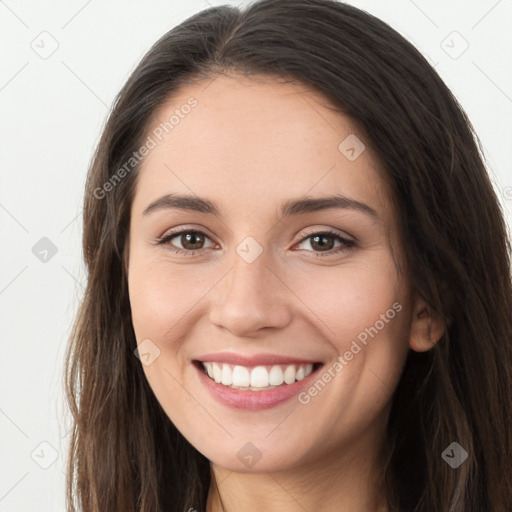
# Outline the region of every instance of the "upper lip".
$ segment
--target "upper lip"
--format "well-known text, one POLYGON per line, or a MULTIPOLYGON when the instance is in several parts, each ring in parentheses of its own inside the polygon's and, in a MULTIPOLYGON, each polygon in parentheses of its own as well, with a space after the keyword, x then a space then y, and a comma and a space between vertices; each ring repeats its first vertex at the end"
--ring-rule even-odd
POLYGON ((217 352, 203 355, 197 358, 198 361, 205 362, 221 362, 229 364, 251 367, 261 365, 298 364, 313 364, 319 362, 314 360, 296 358, 284 355, 274 354, 264 354, 246 355, 229 352, 217 352))

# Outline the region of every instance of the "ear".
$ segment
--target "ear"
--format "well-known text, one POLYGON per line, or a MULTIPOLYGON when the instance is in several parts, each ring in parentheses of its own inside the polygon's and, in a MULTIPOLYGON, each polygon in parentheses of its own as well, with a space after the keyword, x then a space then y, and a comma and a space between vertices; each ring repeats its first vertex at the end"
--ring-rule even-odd
POLYGON ((435 346, 446 330, 446 324, 443 318, 432 310, 432 309, 421 297, 416 297, 414 301, 413 310, 413 315, 411 325, 409 343, 412 350, 419 352, 423 352, 429 350, 435 346))

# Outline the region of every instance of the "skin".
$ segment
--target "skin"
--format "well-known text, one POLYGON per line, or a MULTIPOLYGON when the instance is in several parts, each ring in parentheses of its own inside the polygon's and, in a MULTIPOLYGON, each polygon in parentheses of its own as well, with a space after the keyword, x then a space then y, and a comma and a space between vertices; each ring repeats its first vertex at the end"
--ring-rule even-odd
POLYGON ((327 510, 362 512, 386 510, 381 484, 384 433, 391 402, 408 350, 429 350, 441 336, 445 326, 412 291, 405 275, 398 272, 394 261, 401 255, 395 208, 377 160, 363 134, 349 118, 330 108, 326 99, 302 84, 287 84, 268 77, 247 78, 234 74, 183 87, 154 114, 149 132, 193 96, 199 103, 144 159, 133 199, 127 259, 130 300, 137 343, 149 338, 160 351, 159 357, 143 368, 151 388, 170 419, 191 444, 211 461, 212 481, 207 512, 327 510), (264 411, 235 410, 215 401, 201 383, 191 361, 206 353, 231 350, 243 354, 273 353, 319 361, 330 367, 349 350, 357 335, 377 322, 395 302, 403 307, 307 405, 294 398, 264 411), (332 209, 281 218, 278 210, 285 200, 324 196, 338 193, 374 208, 378 218, 354 209, 332 209), (190 194, 215 201, 222 216, 163 208, 144 216, 148 204, 169 193, 190 194), (195 248, 180 235, 160 247, 155 241, 173 229, 197 229, 207 236, 196 243, 197 254, 174 254, 169 247, 195 248), (328 237, 329 256, 309 236, 330 228, 357 245, 336 253, 340 243, 328 237), (337 147, 349 134, 355 134, 367 148, 352 162, 337 147), (257 241, 263 253, 249 264, 235 250, 248 235, 257 241), (249 469, 236 456, 248 441, 255 445, 262 458, 249 469))

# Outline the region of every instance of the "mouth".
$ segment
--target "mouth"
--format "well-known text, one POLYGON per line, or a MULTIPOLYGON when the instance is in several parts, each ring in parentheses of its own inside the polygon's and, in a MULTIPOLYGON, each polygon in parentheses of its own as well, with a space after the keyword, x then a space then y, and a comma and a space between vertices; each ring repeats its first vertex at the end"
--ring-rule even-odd
POLYGON ((220 361, 196 361, 193 362, 199 370, 211 380, 220 385, 233 390, 248 391, 267 391, 279 388, 290 386, 308 377, 319 369, 324 364, 319 362, 313 363, 293 363, 266 365, 245 366, 232 364, 220 361))
POLYGON ((227 351, 201 355, 198 359, 192 360, 192 364, 196 371, 199 381, 210 396, 223 405, 236 410, 257 411, 272 408, 289 401, 295 397, 316 378, 324 364, 323 362, 274 354, 240 354, 227 351))

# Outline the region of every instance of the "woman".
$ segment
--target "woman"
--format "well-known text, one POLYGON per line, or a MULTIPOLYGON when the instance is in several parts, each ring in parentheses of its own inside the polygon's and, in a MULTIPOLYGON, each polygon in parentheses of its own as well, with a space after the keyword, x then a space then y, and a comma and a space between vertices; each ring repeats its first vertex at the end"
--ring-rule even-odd
POLYGON ((83 248, 89 273, 86 293, 75 326, 67 360, 67 393, 74 420, 68 475, 68 510, 98 511, 347 511, 484 512, 512 510, 512 392, 510 247, 498 201, 485 170, 472 127, 459 104, 422 55, 385 23, 354 7, 329 0, 261 0, 242 11, 227 6, 203 10, 163 36, 144 57, 118 96, 90 168, 85 195, 83 248))

